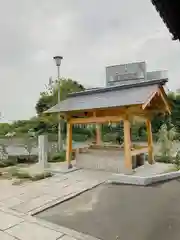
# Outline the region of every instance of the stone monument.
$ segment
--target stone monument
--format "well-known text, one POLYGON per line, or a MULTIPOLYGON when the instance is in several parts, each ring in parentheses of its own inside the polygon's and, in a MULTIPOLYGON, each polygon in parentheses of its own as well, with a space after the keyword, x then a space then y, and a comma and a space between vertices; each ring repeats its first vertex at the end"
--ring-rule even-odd
POLYGON ((7 160, 8 158, 8 154, 5 146, 4 145, 0 145, 0 160, 7 160))
POLYGON ((38 162, 40 166, 40 167, 45 168, 49 167, 48 166, 48 139, 47 135, 40 135, 38 138, 38 162))

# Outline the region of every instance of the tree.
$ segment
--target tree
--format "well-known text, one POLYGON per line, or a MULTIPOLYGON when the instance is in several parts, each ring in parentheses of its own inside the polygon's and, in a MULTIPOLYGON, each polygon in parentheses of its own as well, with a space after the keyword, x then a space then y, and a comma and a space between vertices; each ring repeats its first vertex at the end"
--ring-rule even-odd
POLYGON ((38 115, 42 114, 45 111, 51 107, 55 104, 53 97, 53 95, 47 95, 43 93, 41 93, 40 97, 37 103, 36 104, 36 111, 38 115))
MULTIPOLYGON (((39 124, 37 125, 35 130, 41 132, 39 133, 46 132, 57 132, 57 126, 58 124, 57 117, 53 116, 53 114, 43 114, 44 111, 57 104, 58 94, 58 88, 60 88, 60 93, 61 101, 66 99, 69 93, 78 92, 86 89, 80 84, 76 81, 71 80, 73 79, 67 79, 63 78, 59 81, 51 81, 49 85, 47 87, 46 85, 46 90, 40 94, 40 98, 36 104, 36 111, 38 115, 39 119, 39 124)), ((65 125, 63 129, 65 132, 65 125)))
POLYGON ((76 81, 71 80, 73 79, 67 79, 63 78, 59 81, 55 80, 57 81, 51 82, 47 87, 46 85, 46 90, 40 94, 40 97, 37 103, 36 104, 36 111, 38 115, 42 114, 45 111, 56 104, 57 104, 58 94, 58 89, 60 86, 60 95, 61 101, 66 99, 68 94, 70 93, 77 92, 85 90, 85 88, 80 84, 76 81))
POLYGON ((7 123, 0 123, 0 135, 2 136, 3 134, 3 136, 12 130, 12 128, 11 124, 7 123))
POLYGON ((36 141, 35 137, 27 137, 23 140, 25 141, 24 144, 24 148, 27 150, 28 154, 28 160, 30 160, 32 151, 35 146, 36 148, 36 144, 35 141, 36 141))
POLYGON ((177 134, 176 131, 175 127, 171 124, 171 128, 168 128, 167 124, 163 124, 160 129, 159 131, 159 135, 158 142, 160 146, 160 152, 162 157, 167 158, 165 157, 169 158, 173 157, 174 153, 174 146, 177 134))

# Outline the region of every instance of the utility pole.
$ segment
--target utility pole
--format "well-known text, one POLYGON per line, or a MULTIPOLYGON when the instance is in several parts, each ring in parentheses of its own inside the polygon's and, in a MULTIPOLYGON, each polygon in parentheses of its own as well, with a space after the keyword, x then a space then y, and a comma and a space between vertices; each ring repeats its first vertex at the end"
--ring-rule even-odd
MULTIPOLYGON (((61 91, 60 93, 61 89, 61 85, 60 74, 60 70, 61 60, 64 58, 61 56, 55 56, 54 58, 57 68, 57 73, 58 87, 57 85, 58 89, 58 98, 57 100, 58 104, 59 104, 61 100, 61 95, 60 97, 61 91)), ((58 113, 58 151, 62 151, 63 149, 62 135, 61 132, 61 120, 60 113, 58 113)))

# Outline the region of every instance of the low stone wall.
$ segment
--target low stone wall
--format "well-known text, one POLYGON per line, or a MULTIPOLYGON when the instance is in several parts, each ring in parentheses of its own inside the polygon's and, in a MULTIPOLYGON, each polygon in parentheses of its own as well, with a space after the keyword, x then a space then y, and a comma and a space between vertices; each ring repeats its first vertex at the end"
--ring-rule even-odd
POLYGON ((79 168, 91 169, 96 170, 103 170, 109 172, 120 173, 124 172, 124 152, 119 150, 120 149, 115 150, 115 149, 112 150, 108 149, 104 149, 100 148, 102 149, 90 149, 86 152, 78 154, 77 153, 76 160, 76 166, 79 168))

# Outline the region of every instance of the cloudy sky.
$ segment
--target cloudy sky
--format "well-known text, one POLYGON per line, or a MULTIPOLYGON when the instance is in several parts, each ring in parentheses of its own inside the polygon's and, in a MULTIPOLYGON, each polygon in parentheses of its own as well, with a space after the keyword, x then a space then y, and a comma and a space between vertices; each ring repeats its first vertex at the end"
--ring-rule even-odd
POLYGON ((14 1, 10 0, 0 0, 1 5, 0 10, 0 27, 1 31, 0 40, 0 110, 2 113, 2 121, 10 121, 18 119, 27 119, 35 114, 34 106, 39 96, 40 91, 44 91, 44 85, 48 82, 49 76, 56 77, 56 68, 52 58, 55 55, 62 55, 64 58, 61 68, 61 74, 65 77, 70 77, 78 81, 87 86, 102 86, 105 82, 105 66, 136 61, 146 61, 148 65, 148 70, 156 70, 167 69, 169 72, 169 89, 173 89, 179 88, 180 66, 180 43, 172 41, 169 33, 150 0, 49 0, 18 0, 14 1))

